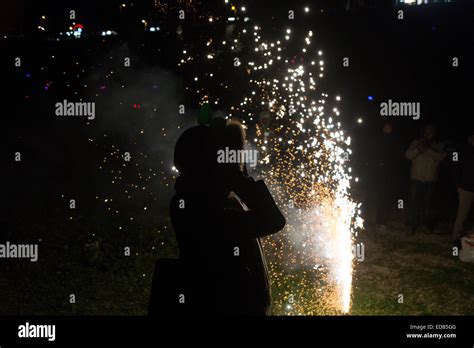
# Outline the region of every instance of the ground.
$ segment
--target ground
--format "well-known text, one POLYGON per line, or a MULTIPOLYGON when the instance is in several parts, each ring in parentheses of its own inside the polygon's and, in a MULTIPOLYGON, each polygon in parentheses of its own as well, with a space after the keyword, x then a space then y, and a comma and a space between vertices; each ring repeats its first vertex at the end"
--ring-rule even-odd
MULTIPOLYGON (((7 315, 17 314, 52 315, 146 315, 153 266, 158 257, 176 257, 176 247, 172 230, 161 228, 157 234, 157 219, 142 227, 141 251, 125 258, 121 252, 114 251, 113 240, 107 243, 103 241, 96 245, 85 244, 79 240, 71 246, 60 240, 49 250, 43 250, 44 257, 37 264, 26 262, 11 262, 0 271, 0 285, 2 292, 0 303, 0 314, 7 315), (75 294, 76 304, 69 302, 69 294, 75 294), (157 245, 153 251, 148 245, 157 245)), ((465 315, 474 313, 474 301, 469 300, 474 292, 474 265, 464 263, 452 255, 448 225, 438 229, 436 234, 407 236, 402 226, 392 225, 385 232, 364 230, 359 237, 365 246, 365 260, 357 264, 355 269, 352 305, 349 315, 465 315), (399 294, 403 295, 403 303, 398 302, 399 294)))
POLYGON ((385 231, 368 231, 361 237, 365 245, 365 260, 357 265, 354 280, 352 315, 472 315, 474 311, 474 302, 471 297, 474 292, 474 265, 461 262, 458 258, 453 256, 448 224, 436 230, 434 234, 416 234, 412 236, 407 235, 405 229, 402 225, 392 225, 385 231), (398 302, 399 294, 403 295, 403 303, 398 302))

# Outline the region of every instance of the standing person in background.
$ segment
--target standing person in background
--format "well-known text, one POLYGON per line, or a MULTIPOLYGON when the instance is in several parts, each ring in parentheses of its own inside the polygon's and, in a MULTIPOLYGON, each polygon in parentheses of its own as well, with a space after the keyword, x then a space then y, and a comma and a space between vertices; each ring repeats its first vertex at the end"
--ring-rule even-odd
POLYGON ((387 223, 400 191, 399 182, 398 177, 401 175, 397 175, 400 167, 403 152, 399 145, 400 140, 393 130, 393 125, 391 121, 385 121, 381 132, 377 139, 377 146, 375 152, 375 184, 377 188, 375 194, 375 207, 376 215, 375 220, 377 229, 381 231, 385 231, 387 227, 387 223))
POLYGON ((434 218, 432 210, 432 201, 436 183, 438 179, 439 167, 441 161, 446 157, 446 153, 442 150, 442 144, 436 141, 436 128, 433 124, 429 124, 423 128, 422 137, 413 141, 409 147, 405 154, 406 158, 411 161, 411 166, 410 177, 411 181, 410 188, 410 210, 409 223, 411 230, 411 234, 414 234, 418 227, 423 227, 427 233, 431 233, 434 226, 434 218))
POLYGON ((453 241, 453 245, 460 247, 461 245, 460 240, 464 230, 464 225, 474 201, 474 134, 469 136, 467 144, 462 147, 459 156, 459 162, 456 168, 456 181, 458 196, 458 209, 452 235, 453 241))

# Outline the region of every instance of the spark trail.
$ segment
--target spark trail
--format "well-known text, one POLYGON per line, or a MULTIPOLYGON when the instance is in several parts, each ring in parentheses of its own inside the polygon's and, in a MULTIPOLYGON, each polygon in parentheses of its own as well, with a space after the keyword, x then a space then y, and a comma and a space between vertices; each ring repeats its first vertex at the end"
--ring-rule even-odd
MULTIPOLYGON (((247 93, 239 104, 229 108, 228 117, 239 117, 245 125, 247 119, 255 124, 255 134, 250 144, 259 150, 259 173, 265 180, 280 207, 287 218, 287 225, 283 231, 263 240, 271 277, 274 302, 273 309, 275 315, 309 315, 346 313, 350 311, 352 283, 354 239, 357 229, 362 227, 363 222, 360 216, 360 205, 352 200, 350 194, 351 183, 354 179, 349 165, 351 139, 345 132, 340 121, 340 111, 334 106, 342 99, 338 96, 328 103, 329 96, 319 90, 318 81, 324 77, 323 52, 315 50, 312 46, 314 35, 310 30, 303 36, 295 36, 291 28, 283 29, 281 40, 267 41, 262 38, 262 27, 242 21, 240 30, 232 30, 232 38, 222 41, 220 50, 227 48, 245 58, 232 61, 243 74, 247 93)), ((203 59, 214 59, 219 51, 208 47, 203 59)), ((202 89, 197 89, 205 102, 220 100, 210 96, 202 89)), ((212 46, 217 40, 209 39, 206 46, 212 46)), ((181 63, 188 61, 184 56, 181 63)), ((214 73, 205 72, 208 77, 214 73)))

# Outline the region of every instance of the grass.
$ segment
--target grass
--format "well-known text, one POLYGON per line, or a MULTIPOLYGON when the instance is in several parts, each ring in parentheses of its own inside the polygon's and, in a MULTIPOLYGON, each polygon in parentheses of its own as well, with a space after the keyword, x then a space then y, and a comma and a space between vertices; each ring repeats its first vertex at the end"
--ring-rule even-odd
MULTIPOLYGON (((154 263, 160 257, 175 257, 177 253, 173 232, 165 218, 157 217, 145 225, 140 225, 134 233, 139 233, 141 237, 131 236, 123 240, 115 236, 116 230, 109 235, 105 232, 94 243, 79 237, 85 229, 105 229, 108 224, 89 226, 78 226, 77 231, 68 226, 69 235, 64 234, 65 227, 57 226, 57 233, 50 229, 50 240, 43 243, 41 260, 36 263, 3 260, 8 265, 0 270, 0 315, 145 315, 147 307, 154 263), (132 246, 132 254, 128 257, 123 256, 123 244, 132 246), (71 304, 69 300, 70 294, 75 294, 77 303, 71 304), (155 228, 165 221, 164 227, 155 228)), ((365 231, 360 239, 365 245, 365 260, 355 266, 351 315, 465 315, 474 313, 474 302, 471 297, 474 292, 474 265, 461 262, 452 253, 449 234, 442 234, 406 236, 402 227, 392 227, 385 233, 365 231), (403 295, 403 303, 399 303, 399 294, 403 295)), ((295 273, 294 280, 300 277, 295 273)))
POLYGON ((363 239, 366 255, 365 260, 356 266, 354 281, 352 315, 472 315, 474 311, 474 302, 471 297, 474 292, 474 265, 461 262, 457 257, 453 256, 450 235, 446 234, 417 234, 408 237, 402 227, 392 227, 386 232, 380 232, 366 233, 363 239), (403 295, 403 303, 399 303, 399 295, 403 295))

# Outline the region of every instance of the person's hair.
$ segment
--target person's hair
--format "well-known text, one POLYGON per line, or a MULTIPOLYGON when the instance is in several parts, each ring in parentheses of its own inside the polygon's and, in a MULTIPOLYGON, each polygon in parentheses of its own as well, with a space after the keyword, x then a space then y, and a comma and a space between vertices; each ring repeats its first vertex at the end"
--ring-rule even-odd
POLYGON ((174 159, 174 165, 179 172, 181 176, 192 176, 205 175, 205 171, 210 171, 215 163, 210 152, 210 148, 211 138, 209 128, 205 126, 200 125, 188 129, 180 136, 175 146, 174 159))
POLYGON ((429 128, 434 128, 432 129, 437 130, 437 127, 435 123, 430 122, 425 124, 424 124, 422 128, 422 133, 423 133, 429 128))
POLYGON ((219 167, 221 173, 231 173, 235 170, 243 171, 243 164, 239 163, 221 164, 217 163, 217 151, 227 147, 231 150, 243 150, 245 143, 245 130, 243 126, 239 121, 233 120, 226 120, 222 118, 216 118, 211 121, 209 127, 201 125, 187 129, 180 137, 176 143, 174 157, 174 165, 179 172, 180 176, 192 177, 196 178, 203 177, 208 177, 219 167))
POLYGON ((428 122, 430 123, 426 123, 423 127, 422 125, 421 132, 421 136, 423 137, 428 129, 431 128, 435 131, 436 135, 438 133, 438 129, 436 124, 432 122, 428 122))
POLYGON ((225 129, 226 145, 231 149, 235 150, 239 150, 244 149, 246 135, 244 126, 239 121, 235 120, 228 120, 225 129))

